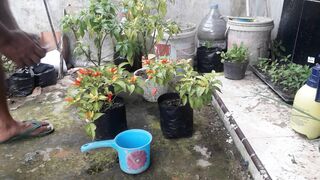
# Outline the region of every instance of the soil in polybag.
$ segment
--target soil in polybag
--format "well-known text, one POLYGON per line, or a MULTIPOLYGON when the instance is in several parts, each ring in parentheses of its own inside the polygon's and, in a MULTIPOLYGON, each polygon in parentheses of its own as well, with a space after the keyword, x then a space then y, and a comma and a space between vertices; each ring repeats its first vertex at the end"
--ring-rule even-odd
POLYGON ((193 110, 188 103, 184 106, 181 103, 181 101, 179 95, 175 93, 168 93, 159 97, 158 100, 159 107, 160 113, 160 123, 162 132, 165 138, 178 138, 191 137, 193 132, 193 110))

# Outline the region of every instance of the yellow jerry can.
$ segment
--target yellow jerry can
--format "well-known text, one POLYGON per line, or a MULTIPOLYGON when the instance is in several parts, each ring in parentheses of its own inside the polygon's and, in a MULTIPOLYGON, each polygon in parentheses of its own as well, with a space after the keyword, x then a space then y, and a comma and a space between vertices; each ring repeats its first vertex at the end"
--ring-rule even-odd
POLYGON ((290 124, 291 124, 292 129, 301 134, 306 135, 308 139, 314 139, 320 136, 320 81, 320 65, 318 64, 312 68, 312 73, 308 79, 306 84, 297 91, 299 92, 296 93, 293 105, 291 120, 290 124))

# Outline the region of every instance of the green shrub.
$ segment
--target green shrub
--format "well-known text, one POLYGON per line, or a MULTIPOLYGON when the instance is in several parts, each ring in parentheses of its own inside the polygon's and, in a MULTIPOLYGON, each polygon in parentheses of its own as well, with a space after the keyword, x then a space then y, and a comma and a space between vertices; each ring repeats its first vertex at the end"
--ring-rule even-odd
POLYGON ((262 72, 267 74, 270 78, 272 82, 283 87, 283 90, 293 92, 295 93, 298 89, 304 85, 311 72, 309 66, 296 64, 290 61, 289 62, 290 55, 280 60, 273 61, 269 59, 264 58, 259 61, 258 67, 262 72))
POLYGON ((242 63, 247 61, 248 55, 248 49, 245 47, 244 46, 242 42, 240 46, 236 45, 238 44, 233 44, 233 47, 226 52, 221 52, 220 55, 222 59, 221 62, 229 62, 242 63))

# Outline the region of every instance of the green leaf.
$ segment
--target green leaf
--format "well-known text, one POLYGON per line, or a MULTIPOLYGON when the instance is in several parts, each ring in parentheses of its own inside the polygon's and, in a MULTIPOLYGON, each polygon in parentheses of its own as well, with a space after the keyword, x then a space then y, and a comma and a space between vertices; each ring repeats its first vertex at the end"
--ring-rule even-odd
POLYGON ((93 120, 97 120, 99 118, 103 115, 105 114, 103 113, 95 113, 93 119, 93 120))
POLYGON ((196 89, 196 95, 199 97, 203 94, 206 89, 202 87, 200 87, 196 89))
POLYGON ((131 85, 129 86, 128 87, 129 93, 132 94, 133 93, 135 89, 135 85, 131 85))
POLYGON ((185 105, 186 105, 188 101, 188 97, 187 96, 183 96, 182 99, 182 104, 185 105))
POLYGON ((86 133, 92 138, 92 141, 95 137, 95 133, 96 127, 94 123, 88 123, 87 125, 86 123, 85 129, 86 133))
POLYGON ((140 86, 136 86, 135 91, 137 94, 143 94, 144 92, 143 88, 139 87, 140 86))
POLYGON ((126 89, 126 84, 122 81, 118 81, 114 83, 118 85, 122 88, 123 91, 127 90, 126 89))

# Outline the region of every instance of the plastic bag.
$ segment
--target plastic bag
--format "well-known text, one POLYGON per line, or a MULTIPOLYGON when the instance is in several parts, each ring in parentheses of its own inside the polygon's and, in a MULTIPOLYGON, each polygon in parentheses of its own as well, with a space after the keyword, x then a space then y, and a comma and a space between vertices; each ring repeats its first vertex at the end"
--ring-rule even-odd
POLYGON ((54 66, 48 64, 40 63, 40 64, 33 66, 33 70, 35 77, 35 86, 45 87, 48 86, 53 85, 57 83, 57 74, 56 74, 54 66))
POLYGON ((19 70, 10 76, 9 80, 8 78, 9 94, 11 96, 15 96, 20 97, 27 96, 32 93, 35 83, 34 85, 35 80, 34 79, 34 75, 30 68, 25 68, 19 70))
POLYGON ((98 119, 94 121, 95 126, 96 124, 96 128, 95 132, 96 132, 95 140, 100 140, 113 139, 116 135, 125 130, 127 130, 127 126, 126 113, 125 105, 123 99, 119 97, 117 97, 114 102, 115 103, 114 107, 112 107, 108 109, 104 112, 104 115, 100 116, 98 119))
POLYGON ((193 110, 188 103, 184 106, 183 107, 180 103, 180 98, 178 94, 174 93, 166 93, 158 98, 158 102, 160 113, 160 123, 162 132, 165 138, 176 138, 191 137, 193 132, 193 110))
POLYGON ((218 48, 209 48, 202 46, 203 47, 199 47, 197 51, 197 66, 198 72, 203 73, 209 73, 213 70, 217 72, 223 72, 223 65, 221 62, 221 58, 219 54, 217 54, 218 51, 222 52, 222 49, 218 48))

